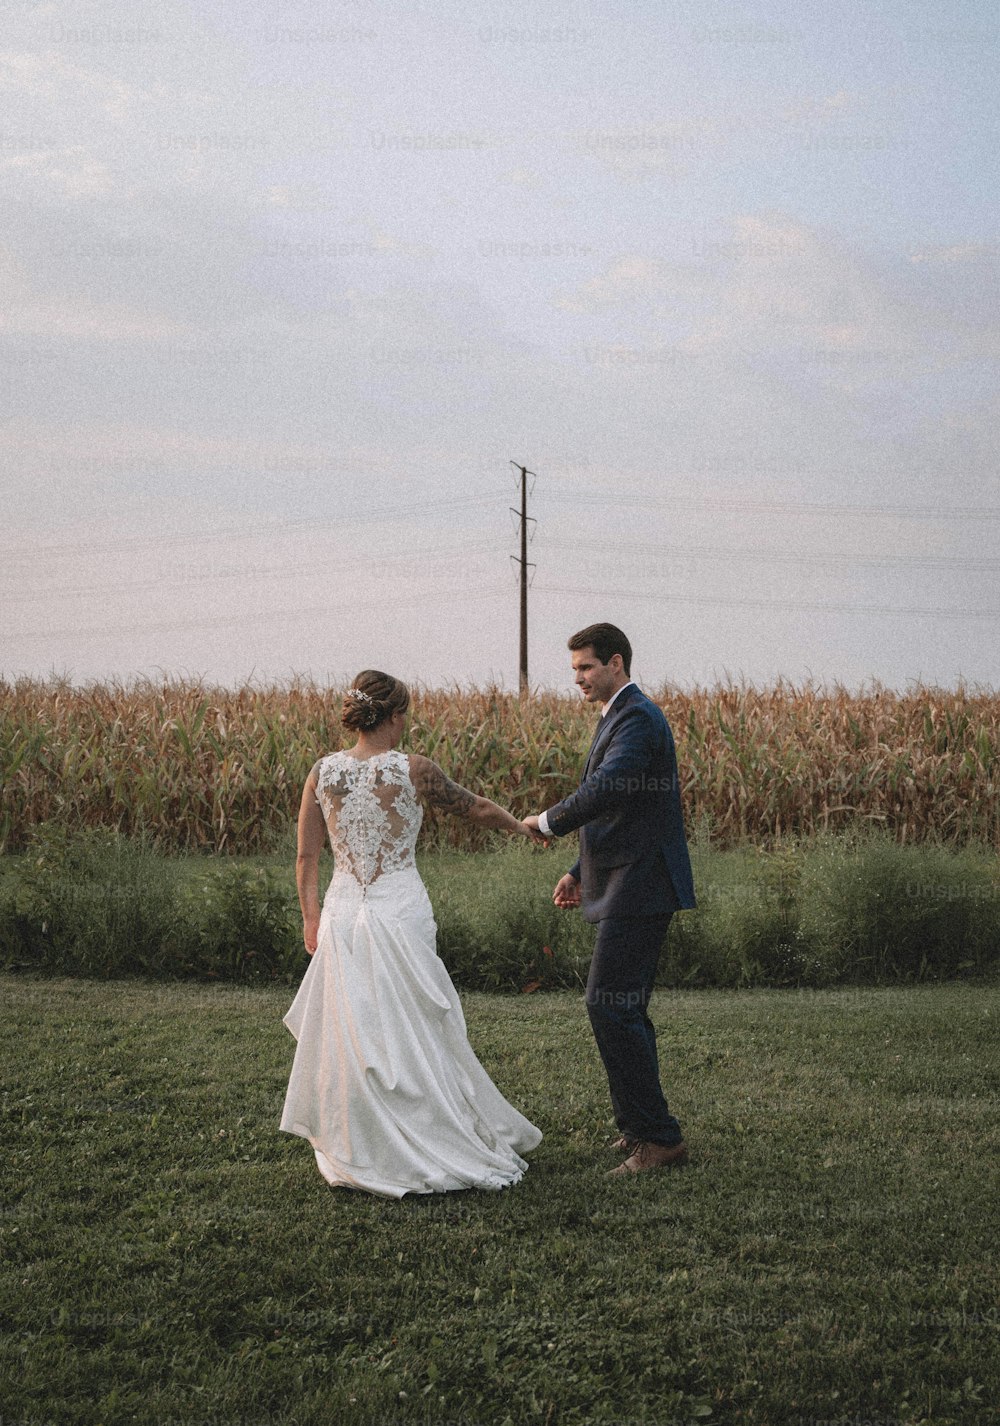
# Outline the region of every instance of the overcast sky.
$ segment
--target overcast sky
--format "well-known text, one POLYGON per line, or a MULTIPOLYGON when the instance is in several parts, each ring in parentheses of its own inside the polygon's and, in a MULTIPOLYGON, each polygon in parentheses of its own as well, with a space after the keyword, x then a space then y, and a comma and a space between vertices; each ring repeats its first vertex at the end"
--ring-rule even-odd
POLYGON ((567 636, 586 622, 610 618, 631 635, 641 682, 691 685, 724 679, 1000 685, 997 152, 1000 15, 988 0, 730 3, 650 1, 511 6, 475 0, 128 4, 2 2, 2 90, 4 466, 0 536, 1 675, 64 673, 76 680, 164 673, 221 681, 348 677, 368 664, 428 683, 518 683, 513 459, 532 469, 531 682, 568 686, 567 636))

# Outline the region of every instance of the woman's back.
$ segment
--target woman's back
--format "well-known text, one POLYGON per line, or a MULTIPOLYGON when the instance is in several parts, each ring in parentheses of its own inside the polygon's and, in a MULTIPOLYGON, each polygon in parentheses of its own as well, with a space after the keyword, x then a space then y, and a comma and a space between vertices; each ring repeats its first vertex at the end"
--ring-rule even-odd
POLYGON ((341 751, 325 757, 317 764, 317 799, 327 827, 335 860, 336 874, 348 874, 364 889, 387 874, 415 867, 414 852, 423 814, 412 782, 407 755, 395 750, 362 759, 341 751))

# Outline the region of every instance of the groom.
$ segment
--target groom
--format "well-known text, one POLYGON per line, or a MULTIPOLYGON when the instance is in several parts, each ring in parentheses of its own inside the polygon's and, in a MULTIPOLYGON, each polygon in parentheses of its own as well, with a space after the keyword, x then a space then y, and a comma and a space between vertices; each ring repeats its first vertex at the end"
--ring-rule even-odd
POLYGON ((542 814, 525 818, 526 825, 548 837, 580 830, 580 858, 556 886, 553 899, 560 908, 580 907, 584 918, 598 927, 586 995, 589 1017, 608 1077, 614 1114, 621 1136, 615 1146, 629 1155, 611 1174, 622 1175, 681 1164, 688 1156, 678 1121, 670 1114, 660 1086, 655 1032, 646 1010, 673 911, 696 905, 682 815, 674 742, 668 722, 659 708, 630 680, 631 646, 621 629, 601 622, 581 630, 568 641, 576 682, 585 700, 602 708, 579 790, 542 814))

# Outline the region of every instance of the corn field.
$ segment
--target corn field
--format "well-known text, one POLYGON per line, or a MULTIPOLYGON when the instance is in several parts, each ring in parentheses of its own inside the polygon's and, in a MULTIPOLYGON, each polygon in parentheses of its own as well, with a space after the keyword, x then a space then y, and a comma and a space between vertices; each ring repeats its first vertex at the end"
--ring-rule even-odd
MULTIPOLYGON (((33 824, 116 827, 127 835, 148 834, 165 850, 255 853, 271 848, 294 824, 303 781, 316 758, 345 744, 339 723, 340 691, 311 685, 227 690, 184 681, 74 686, 58 681, 0 681, 0 853, 23 850, 33 824)), ((653 695, 669 719, 676 739, 687 828, 723 847, 747 840, 764 843, 867 823, 882 827, 904 842, 934 839, 956 844, 977 840, 1000 847, 997 752, 1000 735, 1000 694, 916 687, 902 695, 879 687, 860 693, 783 683, 767 689, 731 685, 685 692, 666 687, 653 695)), ((571 696, 541 694, 524 701, 500 690, 416 690, 404 747, 431 757, 459 782, 523 815, 552 805, 576 786, 597 713, 571 696)), ((427 811, 424 843, 470 848, 479 844, 473 828, 427 811)))

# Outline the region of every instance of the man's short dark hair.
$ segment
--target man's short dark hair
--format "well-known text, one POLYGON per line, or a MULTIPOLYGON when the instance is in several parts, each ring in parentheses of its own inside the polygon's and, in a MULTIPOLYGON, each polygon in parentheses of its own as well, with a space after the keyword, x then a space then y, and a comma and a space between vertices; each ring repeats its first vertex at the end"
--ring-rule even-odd
POLYGON ((625 674, 630 675, 632 652, 631 646, 625 634, 617 627, 609 623, 598 623, 587 627, 572 636, 568 641, 568 648, 572 651, 578 651, 591 646, 595 655, 601 664, 606 665, 614 654, 621 654, 625 674))

